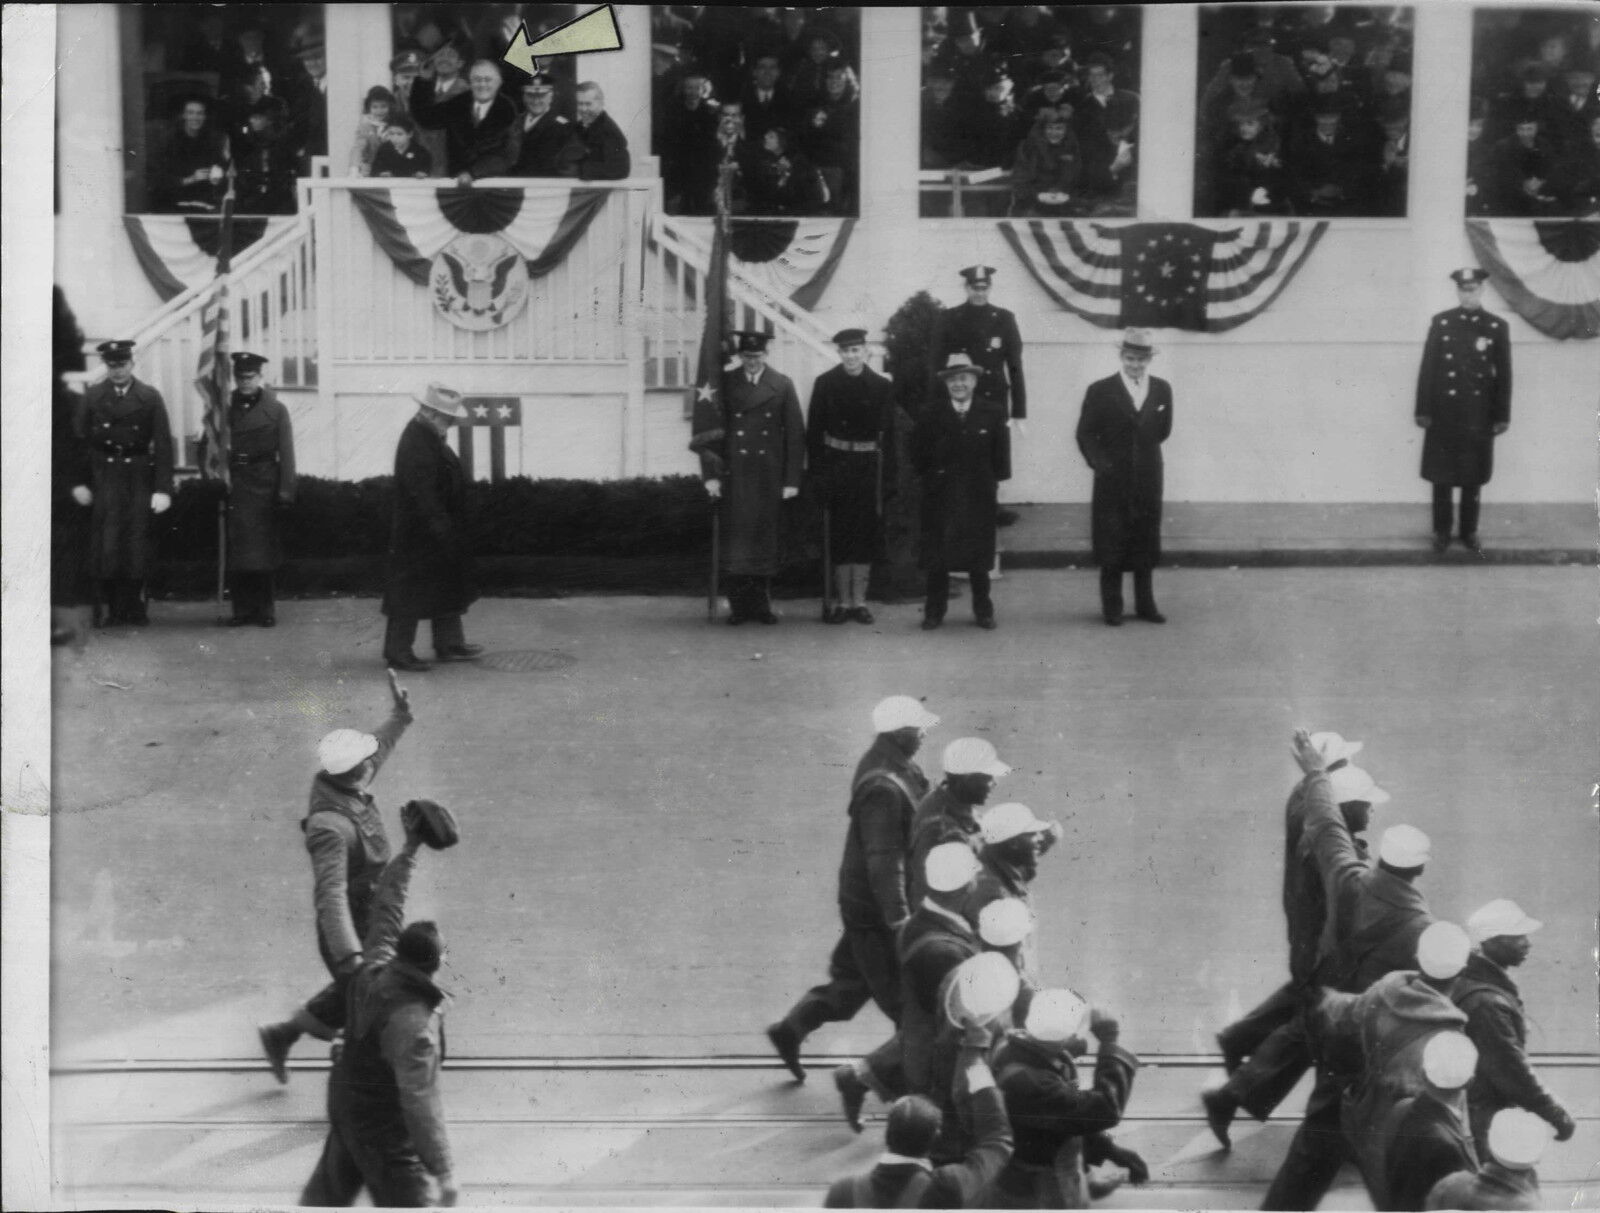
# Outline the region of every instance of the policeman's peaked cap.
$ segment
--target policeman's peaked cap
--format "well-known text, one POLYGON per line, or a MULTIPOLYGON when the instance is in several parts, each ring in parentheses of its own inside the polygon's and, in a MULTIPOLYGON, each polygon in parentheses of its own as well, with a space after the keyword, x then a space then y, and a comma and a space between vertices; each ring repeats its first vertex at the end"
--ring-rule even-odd
POLYGON ((105 362, 110 363, 131 361, 135 342, 131 340, 111 340, 100 343, 97 347, 97 351, 105 362))
POLYGON ((976 265, 963 268, 958 273, 971 285, 990 282, 996 272, 994 267, 985 265, 976 265))
POLYGON ((1458 286, 1466 286, 1480 284, 1486 280, 1489 276, 1485 270, 1477 267, 1464 267, 1451 272, 1450 277, 1458 286))
POLYGON ((765 352, 771 339, 771 334, 759 331, 735 330, 732 335, 736 341, 736 353, 765 352))
POLYGON ((241 351, 230 354, 234 374, 253 374, 258 373, 268 360, 264 355, 241 351))

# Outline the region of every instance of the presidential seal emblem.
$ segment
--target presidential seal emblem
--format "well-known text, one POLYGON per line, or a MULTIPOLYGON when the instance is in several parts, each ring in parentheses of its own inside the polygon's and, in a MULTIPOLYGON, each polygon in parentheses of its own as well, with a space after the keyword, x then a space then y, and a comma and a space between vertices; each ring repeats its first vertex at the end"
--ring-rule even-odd
POLYGON ((430 275, 430 285, 435 308, 455 326, 480 332, 506 325, 518 315, 527 302, 529 283, 524 259, 506 239, 496 234, 463 234, 444 246, 434 258, 430 275))

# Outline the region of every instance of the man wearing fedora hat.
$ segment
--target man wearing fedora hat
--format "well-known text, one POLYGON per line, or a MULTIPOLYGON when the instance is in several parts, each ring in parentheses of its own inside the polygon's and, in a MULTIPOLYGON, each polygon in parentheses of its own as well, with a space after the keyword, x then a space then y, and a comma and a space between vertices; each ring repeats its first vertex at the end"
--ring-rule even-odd
POLYGON ((468 415, 460 393, 433 382, 415 399, 420 407, 402 433, 396 452, 393 517, 382 611, 388 619, 383 653, 387 665, 404 671, 426 671, 432 667, 413 652, 418 623, 422 618, 430 619, 435 656, 440 662, 476 659, 483 648, 466 642, 461 618, 477 596, 466 529, 467 483, 458 458, 446 439, 450 426, 468 415))
POLYGON ((1171 384, 1147 373, 1155 351, 1149 331, 1135 328, 1126 331, 1119 347, 1122 371, 1088 385, 1076 432, 1077 445, 1094 473, 1091 517, 1094 556, 1100 567, 1100 592, 1104 622, 1119 627, 1123 618, 1122 576, 1126 570, 1133 573, 1136 617, 1154 624, 1166 622, 1153 597, 1153 569, 1159 561, 1164 468, 1161 447, 1171 433, 1173 404, 1171 384))
POLYGON ((963 354, 981 371, 976 390, 979 400, 998 404, 1003 418, 1021 421, 1026 418, 1027 395, 1022 360, 1023 345, 1014 313, 989 302, 995 269, 990 265, 973 265, 959 270, 965 285, 966 301, 938 313, 929 345, 932 374, 942 374, 953 354, 963 354))
POLYGON ((74 501, 91 507, 88 574, 99 586, 94 618, 96 626, 126 624, 145 626, 148 622, 143 586, 156 550, 151 517, 169 509, 173 490, 173 444, 166 406, 159 391, 133 377, 133 341, 121 340, 102 342, 97 348, 106 366, 106 378, 88 387, 79 405, 74 426, 77 437, 90 448, 89 482, 72 487, 74 501))
POLYGON ((1459 488, 1459 536, 1464 547, 1476 553, 1482 549, 1478 536, 1481 488, 1492 476, 1494 439, 1509 428, 1512 381, 1511 348, 1507 321, 1484 310, 1481 303, 1486 272, 1474 266, 1453 271, 1460 306, 1433 316, 1421 361, 1414 410, 1416 424, 1425 430, 1420 474, 1433 485, 1433 548, 1441 553, 1448 549, 1452 528, 1452 490, 1459 488))
POLYGON ((946 389, 923 409, 910 443, 912 458, 922 482, 920 563, 927 576, 923 626, 926 631, 940 627, 948 609, 951 571, 965 571, 969 574, 975 624, 989 631, 997 627, 989 574, 995 563, 998 485, 1011 476, 1009 433, 1003 403, 976 393, 983 371, 965 354, 955 353, 938 373, 946 389))
POLYGON ((226 565, 232 610, 227 626, 256 625, 267 628, 275 625, 274 572, 282 563, 280 513, 293 503, 296 483, 295 454, 292 426, 287 408, 263 382, 262 369, 268 359, 242 350, 231 355, 235 386, 229 397, 227 456, 229 471, 226 565))

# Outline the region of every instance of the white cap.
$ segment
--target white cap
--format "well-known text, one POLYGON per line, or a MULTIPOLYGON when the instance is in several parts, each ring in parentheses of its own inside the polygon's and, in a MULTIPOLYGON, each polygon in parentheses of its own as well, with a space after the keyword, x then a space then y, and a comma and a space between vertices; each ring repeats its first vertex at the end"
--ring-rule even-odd
POLYGON ((1424 1047, 1422 1059, 1423 1072, 1429 1083, 1442 1090, 1456 1090, 1466 1085, 1473 1077, 1477 1067, 1478 1051, 1472 1041, 1459 1031, 1445 1030, 1430 1037, 1424 1047))
POLYGON ((994 806, 983 815, 980 822, 981 836, 986 845, 1000 843, 1021 835, 1034 833, 1048 829, 1048 823, 1039 820, 1027 806, 1020 803, 1011 802, 994 806))
POLYGON ((917 699, 902 694, 885 698, 877 704, 872 713, 872 722, 875 733, 886 733, 905 728, 929 729, 939 724, 939 717, 927 711, 917 699))
POLYGON ((978 933, 983 942, 995 948, 1007 948, 1019 943, 1034 930, 1034 913, 1021 899, 1008 897, 996 899, 983 907, 978 917, 978 933))
POLYGON ((1432 923, 1420 935, 1417 946, 1417 960, 1419 969, 1429 977, 1441 980, 1456 977, 1464 968, 1471 949, 1471 944, 1466 932, 1455 924, 1441 921, 1432 923))
POLYGON ((1383 833, 1378 851, 1380 860, 1392 867, 1404 869, 1424 866, 1429 861, 1431 844, 1427 835, 1413 826, 1403 824, 1391 827, 1383 833))
POLYGON ((994 746, 986 740, 972 737, 963 737, 953 741, 943 750, 942 767, 946 775, 977 774, 986 774, 998 779, 1010 773, 1013 768, 999 760, 994 746))
POLYGON ((318 759, 322 770, 333 775, 343 774, 354 769, 377 751, 379 743, 373 735, 349 728, 342 728, 331 731, 322 738, 317 747, 318 759))
POLYGON ((937 892, 946 893, 964 888, 973 880, 980 868, 979 860, 971 848, 962 842, 951 842, 932 847, 924 860, 925 878, 928 888, 937 892))
POLYGON ((984 952, 963 961, 947 979, 944 1005, 946 1014, 951 1023, 959 1027, 990 1022, 1012 1006, 1020 990, 1020 978, 1014 966, 1005 956, 997 952, 984 952))
POLYGON ((1500 936, 1525 936, 1537 930, 1543 925, 1541 921, 1527 916, 1515 902, 1507 899, 1498 899, 1488 903, 1472 914, 1467 920, 1467 927, 1473 942, 1478 943, 1500 936))
POLYGON ((1509 1168, 1524 1169, 1534 1166, 1539 1160, 1546 1146, 1553 1136, 1553 1130, 1549 1124, 1533 1113, 1523 1108, 1504 1108, 1494 1114, 1488 1133, 1488 1150, 1496 1161, 1509 1168))
POLYGON ((1310 734, 1310 741, 1328 764, 1342 760, 1348 760, 1363 749, 1364 743, 1359 741, 1348 741, 1336 732, 1327 731, 1310 734))
POLYGON ((1345 766, 1329 773, 1329 778, 1336 803, 1341 804, 1352 801, 1364 801, 1376 806, 1390 802, 1391 795, 1377 785, 1370 774, 1363 769, 1351 766, 1345 766))
POLYGON ((1043 1041, 1059 1042, 1081 1033, 1090 1011, 1089 1004, 1070 989, 1048 989, 1036 992, 1029 1005, 1025 1027, 1030 1034, 1043 1041))

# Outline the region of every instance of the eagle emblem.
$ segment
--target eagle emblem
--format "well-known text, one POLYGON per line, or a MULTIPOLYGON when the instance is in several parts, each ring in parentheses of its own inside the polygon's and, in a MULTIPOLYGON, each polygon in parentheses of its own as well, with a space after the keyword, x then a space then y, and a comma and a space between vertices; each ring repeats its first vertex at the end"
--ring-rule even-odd
POLYGON ((526 304, 529 286, 524 259, 508 241, 496 234, 463 234, 450 241, 434 258, 429 281, 436 309, 458 328, 480 331, 501 327, 513 320, 526 304))

